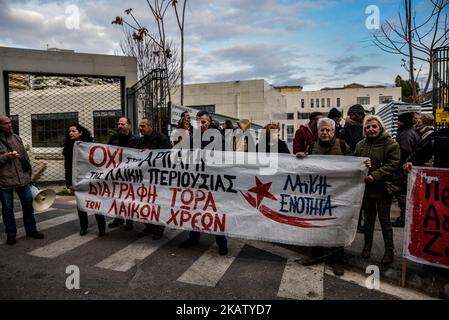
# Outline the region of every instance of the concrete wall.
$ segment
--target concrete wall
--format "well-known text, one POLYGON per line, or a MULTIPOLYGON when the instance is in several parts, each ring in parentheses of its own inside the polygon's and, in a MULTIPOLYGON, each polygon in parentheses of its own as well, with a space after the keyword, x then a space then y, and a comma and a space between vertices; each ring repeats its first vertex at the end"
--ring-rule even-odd
POLYGON ((137 82, 137 62, 135 58, 131 57, 76 53, 35 50, 0 47, 0 114, 5 114, 5 86, 4 71, 59 74, 66 75, 101 76, 125 77, 125 87, 130 87, 137 82))

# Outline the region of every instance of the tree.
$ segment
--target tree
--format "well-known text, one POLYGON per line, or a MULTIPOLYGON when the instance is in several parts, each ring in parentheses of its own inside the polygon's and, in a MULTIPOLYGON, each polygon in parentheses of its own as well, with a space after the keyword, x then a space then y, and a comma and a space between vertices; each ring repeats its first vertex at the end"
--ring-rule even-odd
MULTIPOLYGON (((147 28, 142 26, 133 14, 131 8, 124 11, 130 17, 129 21, 119 16, 111 23, 118 24, 129 30, 125 33, 134 41, 139 42, 144 42, 145 39, 157 47, 158 50, 153 51, 153 53, 159 52, 159 56, 157 60, 161 63, 168 72, 170 69, 170 61, 173 57, 174 43, 166 38, 165 18, 171 4, 173 8, 181 35, 181 62, 180 66, 181 72, 181 102, 183 102, 183 91, 184 75, 183 71, 184 67, 184 39, 185 13, 187 0, 183 0, 182 13, 181 18, 178 11, 178 0, 146 0, 155 22, 157 32, 150 33, 147 28)), ((168 93, 169 99, 171 102, 171 89, 174 84, 168 81, 168 93)))
POLYGON ((182 16, 180 19, 180 16, 178 12, 178 1, 176 0, 172 0, 172 4, 174 8, 178 25, 180 31, 181 39, 181 88, 180 101, 181 105, 184 105, 184 37, 185 17, 185 12, 186 8, 187 0, 183 0, 182 12, 182 16))
MULTIPOLYGON (((389 53, 401 55, 408 59, 408 63, 403 58, 403 65, 409 73, 410 82, 412 90, 422 68, 421 66, 416 76, 414 74, 415 69, 414 64, 417 59, 428 66, 429 71, 424 89, 424 94, 428 90, 432 76, 432 56, 435 49, 449 44, 449 30, 447 16, 447 10, 449 6, 449 0, 428 0, 432 5, 432 11, 428 16, 422 17, 417 15, 416 11, 412 10, 412 5, 411 0, 405 0, 405 19, 400 12, 398 23, 391 20, 386 20, 380 27, 378 31, 372 33, 373 43, 382 50, 389 53)), ((417 90, 415 86, 413 96, 416 101, 417 90)))
MULTIPOLYGON (((395 86, 397 87, 401 87, 401 100, 405 102, 413 103, 417 103, 414 99, 414 95, 413 88, 412 84, 410 80, 404 80, 398 75, 395 79, 395 86)), ((419 84, 415 81, 415 86, 416 90, 419 90, 419 84)))
MULTIPOLYGON (((155 69, 160 68, 161 65, 166 65, 163 61, 164 56, 159 45, 155 43, 152 39, 157 38, 156 34, 150 37, 146 37, 141 41, 136 41, 133 39, 131 30, 124 28, 124 40, 119 43, 123 54, 137 58, 138 75, 138 79, 142 79, 146 75, 155 69)), ((167 73, 169 85, 166 89, 171 88, 176 88, 176 84, 179 79, 180 73, 178 56, 178 52, 176 46, 172 41, 168 41, 168 45, 171 49, 172 57, 168 60, 167 65, 168 66, 167 73)), ((168 90, 165 94, 168 96, 168 90)))

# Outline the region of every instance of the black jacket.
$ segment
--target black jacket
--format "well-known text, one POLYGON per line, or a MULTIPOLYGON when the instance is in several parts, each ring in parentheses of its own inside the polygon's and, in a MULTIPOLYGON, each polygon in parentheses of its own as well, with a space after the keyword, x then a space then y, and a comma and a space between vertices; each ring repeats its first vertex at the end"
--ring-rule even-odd
POLYGON ((108 144, 111 145, 124 147, 135 148, 137 144, 138 138, 130 132, 127 136, 120 135, 118 134, 114 134, 109 140, 108 144))
POLYGON ((151 135, 149 137, 145 136, 140 137, 137 141, 137 143, 136 147, 139 149, 169 149, 173 148, 168 138, 164 134, 157 132, 153 131, 151 135))
POLYGON ((346 124, 344 128, 342 136, 343 140, 350 146, 351 150, 355 150, 355 148, 358 142, 364 139, 363 132, 363 125, 361 124, 346 124))
POLYGON ((94 141, 92 137, 87 137, 89 138, 84 138, 77 140, 72 140, 68 138, 65 142, 64 144, 63 151, 64 160, 65 176, 66 187, 69 188, 72 186, 72 173, 73 151, 73 147, 75 142, 78 141, 88 142, 92 142, 94 141))
POLYGON ((420 143, 416 151, 412 154, 408 160, 410 162, 414 165, 420 166, 429 161, 434 156, 434 162, 432 166, 442 168, 449 168, 449 128, 445 128, 437 131, 431 134, 425 139, 420 143))

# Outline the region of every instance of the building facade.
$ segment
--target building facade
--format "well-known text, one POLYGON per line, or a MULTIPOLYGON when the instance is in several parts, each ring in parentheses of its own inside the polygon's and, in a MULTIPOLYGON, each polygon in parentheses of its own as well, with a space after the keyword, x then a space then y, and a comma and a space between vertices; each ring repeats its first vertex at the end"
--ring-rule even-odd
MULTIPOLYGON (((286 97, 278 92, 275 88, 263 80, 249 80, 247 81, 235 81, 212 83, 188 84, 184 86, 184 106, 219 114, 238 119, 248 119, 252 122, 262 126, 268 123, 277 122, 285 117, 287 106, 286 97)), ((173 100, 175 105, 180 105, 180 90, 176 90, 173 100)))
POLYGON ((376 113, 374 112, 392 101, 401 101, 401 88, 391 88, 378 86, 374 87, 367 87, 357 84, 353 84, 340 88, 325 88, 315 91, 303 91, 301 86, 290 86, 276 87, 277 90, 287 98, 287 109, 286 120, 284 121, 285 133, 287 139, 287 143, 292 143, 295 131, 307 122, 310 114, 319 111, 326 115, 334 106, 343 112, 343 117, 347 117, 347 111, 353 104, 361 104, 369 112, 376 113))
POLYGON ((32 160, 34 172, 41 172, 39 181, 64 181, 64 172, 62 154, 62 146, 67 133, 68 126, 73 123, 79 123, 91 130, 97 142, 106 142, 112 130, 116 128, 117 117, 124 114, 131 116, 126 107, 126 97, 125 88, 134 84, 137 80, 137 62, 135 58, 114 56, 85 54, 62 50, 43 51, 0 47, 0 114, 5 114, 11 117, 15 132, 21 136, 32 160))

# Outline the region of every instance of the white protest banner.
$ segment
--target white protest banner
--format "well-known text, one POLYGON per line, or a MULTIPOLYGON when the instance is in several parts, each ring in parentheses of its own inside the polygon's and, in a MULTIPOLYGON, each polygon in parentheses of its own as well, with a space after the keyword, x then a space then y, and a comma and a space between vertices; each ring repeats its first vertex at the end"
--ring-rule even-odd
POLYGON ((349 245, 354 239, 365 186, 364 181, 367 171, 363 162, 365 158, 334 156, 312 156, 301 160, 292 155, 270 154, 269 165, 276 163, 278 167, 263 171, 260 166, 265 166, 258 153, 240 153, 248 160, 243 163, 232 159, 239 153, 227 152, 214 152, 215 157, 231 160, 219 164, 204 156, 211 151, 205 150, 180 151, 176 150, 141 150, 89 143, 81 143, 74 146, 73 183, 79 208, 84 211, 114 217, 119 217, 158 224, 177 229, 192 230, 240 238, 301 245, 340 246, 349 245))
POLYGON ((421 167, 414 167, 409 175, 408 186, 405 230, 404 245, 404 257, 416 262, 445 268, 449 268, 449 169, 421 167))

